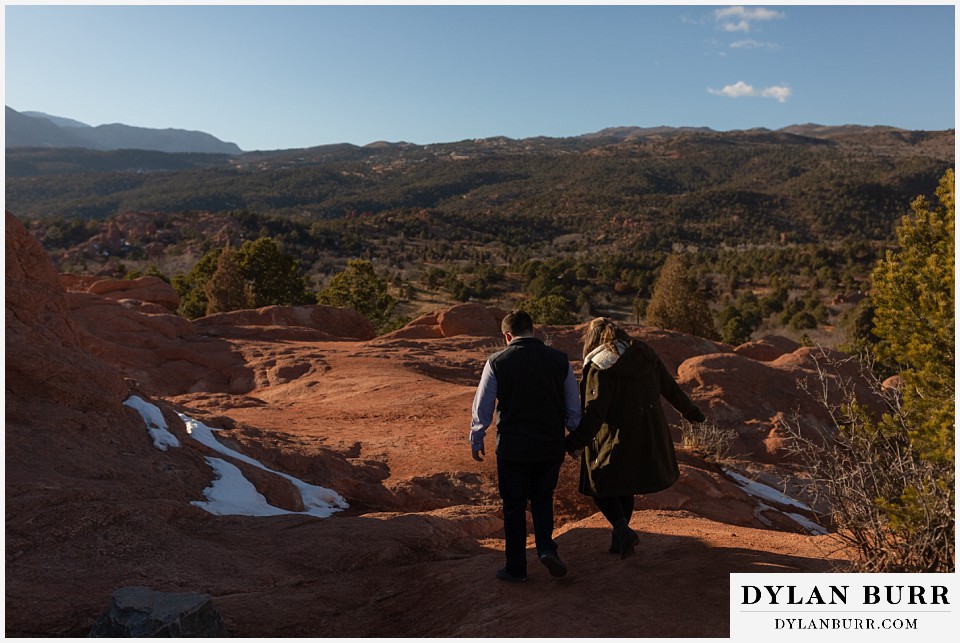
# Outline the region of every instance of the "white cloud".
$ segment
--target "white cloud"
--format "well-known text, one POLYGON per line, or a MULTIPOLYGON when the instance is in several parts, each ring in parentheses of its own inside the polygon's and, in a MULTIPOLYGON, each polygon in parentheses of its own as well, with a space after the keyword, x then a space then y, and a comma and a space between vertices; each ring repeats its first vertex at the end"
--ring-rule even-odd
POLYGON ((754 87, 741 81, 739 81, 732 85, 728 85, 719 90, 709 88, 708 92, 712 94, 727 96, 732 98, 736 98, 746 96, 753 96, 757 95, 754 87))
POLYGON ((737 49, 767 49, 771 50, 780 48, 777 43, 769 42, 761 42, 751 39, 747 39, 734 42, 729 45, 730 48, 737 49))
POLYGON ((773 86, 761 89, 758 89, 742 81, 718 89, 708 88, 708 93, 734 98, 747 97, 756 97, 773 98, 783 104, 792 93, 789 87, 781 86, 773 86))
POLYGON ((780 12, 760 7, 753 7, 733 6, 713 11, 714 18, 721 30, 729 32, 750 32, 755 23, 782 18, 786 15, 780 12))
POLYGON ((761 97, 773 98, 783 104, 792 93, 790 88, 783 86, 772 86, 761 90, 761 97))

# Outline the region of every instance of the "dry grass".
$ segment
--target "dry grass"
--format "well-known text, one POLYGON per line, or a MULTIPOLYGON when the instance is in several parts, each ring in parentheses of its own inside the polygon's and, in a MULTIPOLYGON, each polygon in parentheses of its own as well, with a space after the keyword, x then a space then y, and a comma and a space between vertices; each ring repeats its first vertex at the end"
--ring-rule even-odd
POLYGON ((721 429, 713 419, 709 419, 701 423, 692 423, 682 419, 680 424, 681 438, 681 446, 690 450, 708 462, 719 464, 731 464, 736 461, 731 455, 731 449, 738 435, 733 429, 721 429))
POLYGON ((857 404, 851 383, 827 378, 824 368, 819 368, 819 388, 811 395, 830 412, 834 431, 828 436, 802 428, 797 418, 784 423, 791 438, 788 448, 807 471, 805 491, 814 505, 828 505, 827 519, 837 526, 837 533, 850 553, 854 570, 861 572, 951 572, 955 571, 954 467, 940 466, 922 459, 913 451, 908 435, 909 420, 904 416, 896 392, 884 390, 873 377, 875 392, 887 401, 888 410, 883 429, 857 404), (838 404, 830 404, 827 398, 844 400, 838 404))

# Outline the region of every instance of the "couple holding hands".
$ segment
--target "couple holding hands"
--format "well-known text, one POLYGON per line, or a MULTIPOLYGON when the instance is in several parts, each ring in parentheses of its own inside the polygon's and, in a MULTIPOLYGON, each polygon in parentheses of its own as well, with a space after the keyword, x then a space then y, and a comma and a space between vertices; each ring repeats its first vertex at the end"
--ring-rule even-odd
POLYGON ((497 415, 496 449, 499 493, 503 503, 506 565, 495 574, 501 581, 523 582, 527 579, 526 548, 526 507, 529 500, 538 557, 555 578, 568 573, 553 539, 553 495, 565 454, 581 459, 579 491, 592 498, 612 527, 610 551, 625 558, 634 553, 639 537, 629 524, 636 494, 657 492, 671 486, 680 475, 667 422, 659 399, 663 395, 688 421, 703 422, 704 414, 687 397, 650 346, 632 337, 608 318, 594 318, 584 336, 582 377, 578 385, 566 354, 548 346, 534 336, 533 321, 528 313, 517 309, 502 319, 501 329, 508 346, 487 359, 472 406, 470 441, 474 460, 483 459, 485 431, 497 415))

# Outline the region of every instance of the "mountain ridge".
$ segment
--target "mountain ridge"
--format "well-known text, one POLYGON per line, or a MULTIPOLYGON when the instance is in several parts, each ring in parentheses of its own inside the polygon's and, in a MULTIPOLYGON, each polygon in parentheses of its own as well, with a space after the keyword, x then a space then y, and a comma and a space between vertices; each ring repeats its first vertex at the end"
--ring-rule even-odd
POLYGON ((92 126, 65 117, 53 116, 39 112, 19 112, 6 105, 5 148, 83 148, 105 151, 129 149, 169 152, 239 154, 243 151, 234 143, 224 142, 210 134, 204 132, 171 128, 161 129, 138 127, 117 123, 92 126))
POLYGON ((91 127, 89 124, 68 118, 56 116, 37 111, 28 111, 24 112, 20 112, 24 115, 35 118, 42 118, 48 120, 61 127, 77 127, 86 128, 91 127))
POLYGON ((628 142, 654 138, 673 138, 682 136, 713 135, 723 136, 777 134, 829 140, 873 134, 892 134, 914 139, 920 135, 954 130, 912 130, 893 126, 852 124, 830 125, 815 123, 792 124, 775 130, 764 127, 726 130, 716 130, 706 126, 645 126, 623 125, 606 127, 596 131, 567 136, 536 136, 513 138, 501 135, 470 139, 419 144, 406 141, 377 140, 364 144, 342 142, 269 150, 243 150, 233 143, 224 142, 208 133, 174 128, 147 128, 115 123, 94 126, 69 118, 36 111, 17 111, 7 106, 6 147, 77 147, 107 151, 121 149, 142 149, 150 151, 280 155, 301 151, 329 149, 378 151, 387 150, 405 150, 467 144, 506 145, 524 143, 543 143, 563 141, 580 141, 595 144, 600 141, 611 140, 628 142), (178 137, 181 141, 191 138, 203 149, 190 149, 172 144, 163 147, 148 140, 145 147, 126 145, 118 148, 116 141, 137 143, 136 135, 173 138, 178 137), (53 124, 57 132, 44 125, 32 121, 53 124), (29 123, 19 117, 31 119, 29 123))

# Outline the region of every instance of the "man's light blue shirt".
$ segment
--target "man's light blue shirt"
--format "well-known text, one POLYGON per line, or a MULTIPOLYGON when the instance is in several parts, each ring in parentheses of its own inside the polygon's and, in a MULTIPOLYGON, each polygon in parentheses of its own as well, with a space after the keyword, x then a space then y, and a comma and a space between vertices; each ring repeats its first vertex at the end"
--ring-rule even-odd
MULTIPOLYGON (((496 403, 497 389, 497 381, 489 361, 486 361, 472 405, 472 417, 470 439, 473 452, 484 448, 483 444, 486 430, 493 421, 496 403)), ((579 424, 581 416, 579 393, 578 385, 571 366, 568 363, 568 371, 564 383, 564 400, 566 411, 566 426, 571 431, 575 430, 579 424)))

